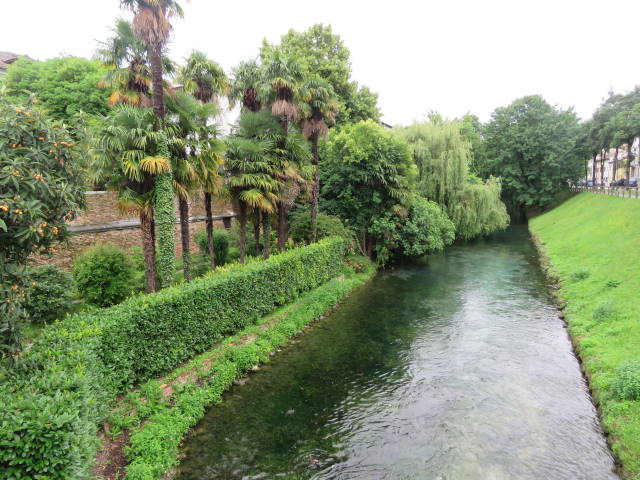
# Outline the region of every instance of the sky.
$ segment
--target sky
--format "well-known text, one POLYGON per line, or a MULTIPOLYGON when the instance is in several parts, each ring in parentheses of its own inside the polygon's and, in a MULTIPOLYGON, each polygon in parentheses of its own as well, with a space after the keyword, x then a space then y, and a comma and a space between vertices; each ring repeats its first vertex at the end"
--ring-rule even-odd
MULTIPOLYGON (((176 21, 170 49, 171 57, 181 62, 193 48, 204 51, 228 71, 242 60, 257 57, 263 38, 273 43, 291 28, 301 31, 316 23, 330 24, 351 51, 353 79, 377 92, 384 122, 394 125, 404 125, 423 118, 428 111, 436 110, 450 119, 471 112, 486 122, 494 109, 525 95, 540 94, 551 103, 564 108, 573 107, 581 118, 588 118, 610 90, 624 93, 640 83, 640 62, 638 58, 640 2, 633 0, 582 1, 566 0, 474 0, 385 0, 326 0, 319 2, 264 0, 238 0, 231 2, 204 0, 183 1, 186 18, 176 21)), ((116 17, 127 17, 120 9, 118 0, 3 0, 0 49, 42 60, 60 55, 93 56, 98 40, 106 39, 116 17)))

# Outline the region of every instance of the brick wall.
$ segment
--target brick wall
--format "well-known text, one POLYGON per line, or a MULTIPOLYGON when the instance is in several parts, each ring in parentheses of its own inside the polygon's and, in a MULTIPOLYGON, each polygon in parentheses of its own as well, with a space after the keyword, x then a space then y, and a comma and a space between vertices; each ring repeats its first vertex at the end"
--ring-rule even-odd
MULTIPOLYGON (((72 234, 67 241, 55 246, 56 252, 52 255, 32 255, 31 260, 34 265, 44 265, 49 264, 65 269, 70 269, 76 256, 85 249, 98 243, 111 243, 128 250, 134 247, 141 247, 141 233, 138 227, 133 229, 117 230, 95 233, 72 234)), ((117 206, 117 194, 112 192, 87 193, 87 209, 71 224, 76 225, 97 225, 113 221, 136 218, 135 214, 128 215, 120 212, 117 206)), ((206 227, 204 221, 190 223, 191 251, 195 253, 200 251, 193 239, 196 233, 206 227)), ((199 195, 190 205, 190 215, 204 215, 203 197, 199 195)), ((220 201, 213 201, 213 215, 227 213, 232 210, 230 204, 220 201)), ((177 250, 176 255, 180 256, 182 252, 179 225, 176 225, 176 240, 177 250)), ((214 221, 214 228, 224 228, 222 221, 214 221)), ((176 202, 176 217, 177 213, 177 200, 176 202)))

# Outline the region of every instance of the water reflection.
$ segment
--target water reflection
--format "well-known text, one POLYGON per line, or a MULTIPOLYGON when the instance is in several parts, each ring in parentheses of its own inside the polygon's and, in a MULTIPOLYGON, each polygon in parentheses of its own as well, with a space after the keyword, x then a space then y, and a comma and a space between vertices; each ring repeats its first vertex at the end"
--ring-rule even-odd
POLYGON ((430 259, 426 265, 400 268, 380 275, 304 336, 299 344, 289 347, 270 364, 256 373, 246 385, 229 390, 222 404, 212 407, 185 442, 184 457, 178 476, 181 480, 226 478, 465 479, 572 479, 615 479, 612 460, 598 424, 596 414, 562 324, 548 296, 533 249, 523 227, 514 227, 496 238, 451 248, 446 254, 430 259))

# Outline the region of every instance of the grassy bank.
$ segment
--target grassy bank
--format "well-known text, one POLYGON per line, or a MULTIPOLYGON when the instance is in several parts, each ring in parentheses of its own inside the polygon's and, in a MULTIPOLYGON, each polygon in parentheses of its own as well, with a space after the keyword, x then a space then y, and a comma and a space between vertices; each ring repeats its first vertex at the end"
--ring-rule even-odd
POLYGON ((103 447, 95 472, 98 478, 122 478, 125 474, 129 480, 149 480, 163 478, 178 461, 178 448, 185 434, 204 414, 207 406, 220 400, 222 393, 235 381, 242 378, 259 364, 268 361, 273 352, 336 305, 355 288, 365 283, 375 272, 374 266, 364 259, 359 274, 345 267, 345 274, 299 297, 297 301, 280 309, 234 335, 226 338, 218 345, 160 379, 150 381, 123 397, 108 416, 108 434, 103 436, 103 447))
POLYGON ((604 426, 609 434, 614 452, 622 464, 623 478, 640 479, 640 304, 638 295, 640 291, 640 200, 583 193, 568 200, 556 208, 530 221, 530 229, 548 260, 551 274, 557 277, 560 286, 558 296, 562 302, 566 302, 565 315, 572 337, 581 358, 601 413, 604 426))

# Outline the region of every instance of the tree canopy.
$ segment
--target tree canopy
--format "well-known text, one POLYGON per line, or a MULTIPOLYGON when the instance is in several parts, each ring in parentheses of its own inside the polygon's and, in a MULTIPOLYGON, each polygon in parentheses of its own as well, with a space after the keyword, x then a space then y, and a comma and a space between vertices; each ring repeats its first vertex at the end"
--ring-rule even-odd
POLYGON ((18 101, 26 99, 30 93, 34 95, 53 119, 61 120, 69 124, 73 124, 75 114, 80 111, 90 114, 105 114, 108 109, 107 99, 109 94, 97 86, 106 71, 98 62, 76 57, 66 57, 56 58, 44 61, 38 61, 23 57, 10 65, 3 80, 11 96, 18 101))
POLYGON ((583 160, 578 143, 580 128, 576 115, 572 109, 564 110, 549 104, 541 96, 535 95, 517 99, 508 106, 495 109, 484 131, 487 151, 479 169, 485 176, 493 175, 502 177, 503 197, 511 207, 518 209, 525 207, 543 207, 552 202, 556 193, 567 186, 569 181, 575 181, 583 174, 583 160))

